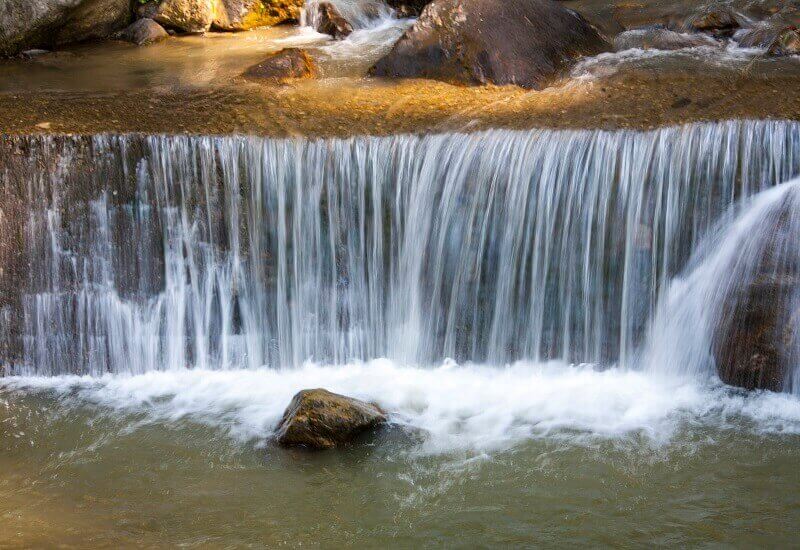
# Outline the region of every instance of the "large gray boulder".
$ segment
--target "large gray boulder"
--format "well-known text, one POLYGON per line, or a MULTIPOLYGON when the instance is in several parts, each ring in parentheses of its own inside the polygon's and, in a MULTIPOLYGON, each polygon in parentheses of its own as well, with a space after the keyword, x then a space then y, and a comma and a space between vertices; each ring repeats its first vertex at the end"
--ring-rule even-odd
POLYGON ((295 395, 285 412, 276 430, 276 440, 279 445, 286 447, 298 446, 313 449, 328 449, 343 446, 351 443, 359 436, 365 432, 376 428, 387 421, 385 413, 375 405, 320 389, 302 391, 295 395))
POLYGON ((510 84, 539 89, 548 85, 557 75, 571 66, 577 58, 607 51, 611 48, 592 26, 577 13, 549 0, 434 0, 425 7, 416 23, 405 33, 389 53, 372 68, 371 75, 391 77, 421 77, 468 84, 510 84))
POLYGON ((34 48, 45 48, 49 49, 66 44, 88 40, 109 38, 130 23, 132 18, 132 9, 130 0, 1 0, 0 5, 0 55, 14 55, 23 50, 34 48))

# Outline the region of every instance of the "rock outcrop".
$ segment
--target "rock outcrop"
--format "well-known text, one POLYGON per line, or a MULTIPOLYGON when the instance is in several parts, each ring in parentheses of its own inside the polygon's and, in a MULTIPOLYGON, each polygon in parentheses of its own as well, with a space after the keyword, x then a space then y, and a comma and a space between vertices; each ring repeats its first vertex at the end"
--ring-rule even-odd
POLYGON ((636 48, 640 49, 673 50, 703 46, 717 47, 721 44, 713 38, 705 34, 692 34, 675 32, 659 25, 626 31, 616 36, 614 40, 614 50, 619 51, 636 48))
POLYGON ((136 21, 119 34, 119 38, 137 45, 144 45, 160 41, 170 36, 168 34, 163 27, 153 20, 148 18, 144 18, 136 21))
POLYGON ((360 435, 385 423, 387 419, 385 413, 375 405, 320 389, 302 391, 295 395, 285 412, 276 430, 276 440, 279 445, 286 447, 294 447, 299 446, 311 449, 328 449, 343 446, 351 443, 360 435))
POLYGON ((286 22, 299 20, 301 11, 304 5, 304 0, 218 0, 218 4, 212 24, 213 29, 227 31, 241 31, 264 26, 272 26, 286 22))
POLYGON ((345 38, 353 32, 351 24, 345 19, 341 15, 334 5, 329 2, 321 2, 317 8, 318 12, 316 22, 316 28, 318 32, 330 35, 336 39, 345 38))
POLYGON ((272 55, 260 63, 249 68, 242 76, 254 80, 262 80, 279 82, 289 79, 313 78, 317 76, 318 72, 315 62, 304 50, 295 48, 286 48, 272 55))
POLYGON ((416 23, 403 35, 390 52, 370 70, 373 75, 391 77, 421 77, 466 84, 514 84, 528 88, 543 88, 581 56, 598 54, 610 48, 593 27, 577 13, 549 0, 510 0, 506 2, 491 0, 435 0, 426 6, 416 23))
POLYGON ((131 0, 3 0, 0 4, 0 55, 14 55, 24 50, 35 48, 51 49, 65 44, 90 40, 108 38, 129 25, 132 19, 131 0))
POLYGON ((209 30, 214 19, 216 11, 216 0, 164 0, 159 3, 151 2, 153 8, 145 13, 151 18, 165 27, 175 29, 187 33, 202 33, 209 30))

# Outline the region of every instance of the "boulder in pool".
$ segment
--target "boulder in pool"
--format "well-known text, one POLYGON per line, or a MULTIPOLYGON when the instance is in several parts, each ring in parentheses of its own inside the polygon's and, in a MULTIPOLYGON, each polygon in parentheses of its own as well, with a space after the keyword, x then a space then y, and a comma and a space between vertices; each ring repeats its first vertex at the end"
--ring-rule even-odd
POLYGON ((582 56, 589 56, 608 51, 610 47, 594 28, 578 13, 550 0, 434 0, 424 8, 415 24, 406 31, 390 52, 371 69, 371 75, 386 77, 422 77, 464 84, 511 84, 537 89, 544 88, 582 56))
POLYGON ((151 0, 145 4, 139 9, 140 14, 153 19, 164 27, 191 34, 203 33, 209 30, 214 19, 216 8, 216 0, 163 0, 159 3, 151 0))
POLYGON ((121 39, 137 45, 144 45, 154 43, 170 37, 163 27, 153 20, 148 18, 144 18, 136 21, 123 31, 120 35, 121 39))
POLYGON ((621 51, 636 48, 646 50, 674 50, 704 46, 716 47, 721 44, 709 35, 696 33, 682 33, 671 30, 659 25, 627 30, 614 38, 614 50, 621 51))
POLYGON ((350 35, 353 31, 351 24, 341 15, 334 5, 329 2, 322 2, 317 6, 318 15, 316 28, 318 32, 332 36, 335 39, 341 39, 350 35))
POLYGON ((354 442, 357 437, 386 423, 387 418, 384 412, 376 405, 345 396, 333 393, 323 389, 302 390, 294 396, 276 430, 276 440, 279 445, 285 447, 304 447, 310 449, 328 449, 345 446, 354 442))
POLYGON ((249 68, 243 75, 246 79, 273 82, 281 82, 292 79, 315 78, 318 72, 315 62, 304 50, 295 48, 286 48, 272 55, 260 63, 249 68))

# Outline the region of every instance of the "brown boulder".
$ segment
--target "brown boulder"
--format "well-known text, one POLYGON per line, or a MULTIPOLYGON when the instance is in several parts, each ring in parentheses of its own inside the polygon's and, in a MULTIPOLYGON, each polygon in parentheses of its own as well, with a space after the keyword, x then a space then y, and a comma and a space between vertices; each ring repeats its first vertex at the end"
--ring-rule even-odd
POLYGON ((215 11, 215 16, 212 22, 212 27, 217 30, 228 31, 242 31, 258 27, 271 26, 286 22, 299 20, 300 14, 304 4, 304 0, 218 0, 218 5, 215 11))
POLYGON ((145 45, 159 41, 169 37, 164 28, 152 19, 144 18, 146 19, 140 19, 133 23, 120 34, 120 38, 137 45, 145 45))
POLYGON ((387 419, 385 414, 378 406, 321 389, 302 390, 294 396, 276 430, 276 440, 279 445, 286 447, 300 446, 315 449, 328 449, 350 444, 360 435, 385 423, 387 419))
POLYGON ((684 25, 684 30, 691 32, 702 32, 711 34, 721 37, 731 37, 742 25, 741 16, 728 6, 713 6, 705 8, 697 12, 688 18, 684 25))
POLYGON ((391 77, 421 77, 468 84, 515 84, 523 87, 540 89, 548 85, 558 74, 571 66, 577 58, 607 51, 610 47, 599 35, 596 30, 577 13, 549 0, 510 0, 503 2, 492 0, 433 0, 423 11, 416 23, 403 35, 390 52, 370 70, 373 75, 391 77))
POLYGON ((769 46, 768 54, 775 56, 800 55, 800 31, 795 27, 790 27, 782 30, 769 46))
POLYGON ((319 74, 315 62, 304 50, 295 48, 286 48, 272 55, 260 63, 251 67, 242 75, 246 78, 256 80, 267 80, 282 81, 287 79, 314 78, 319 74))
POLYGON ((335 39, 345 38, 353 32, 351 24, 345 19, 341 15, 334 5, 329 2, 321 2, 317 8, 318 12, 316 22, 316 28, 318 32, 330 35, 335 39))
POLYGON ((203 33, 209 30, 214 19, 216 4, 216 0, 164 0, 157 4, 150 2, 149 10, 146 15, 166 27, 189 33, 203 33))

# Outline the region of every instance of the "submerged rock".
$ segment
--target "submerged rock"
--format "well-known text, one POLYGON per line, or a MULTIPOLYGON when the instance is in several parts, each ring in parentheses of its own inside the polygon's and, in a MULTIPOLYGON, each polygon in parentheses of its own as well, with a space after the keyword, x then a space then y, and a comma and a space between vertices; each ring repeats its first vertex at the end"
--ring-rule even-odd
POLYGON ((315 62, 304 50, 296 48, 286 48, 272 55, 260 63, 251 67, 243 74, 244 78, 259 80, 269 80, 280 81, 288 79, 313 78, 319 74, 315 62))
POLYGON ((704 46, 720 46, 719 42, 710 36, 703 34, 692 34, 675 32, 659 25, 626 31, 614 38, 614 50, 619 51, 636 48, 640 49, 671 50, 704 46))
POLYGON ((351 24, 345 19, 341 15, 334 5, 329 2, 323 2, 318 5, 317 31, 321 33, 330 35, 336 39, 345 38, 353 32, 351 24))
POLYGON ((320 389, 302 391, 295 395, 285 412, 276 430, 276 440, 279 445, 286 447, 302 446, 313 449, 329 449, 352 443, 356 437, 385 423, 387 419, 385 413, 375 405, 320 389))
POLYGON ((169 37, 169 35, 164 28, 152 19, 144 18, 146 19, 140 19, 133 23, 120 34, 120 38, 137 45, 145 45, 159 41, 169 37))
POLYGON ((435 0, 426 6, 416 23, 403 35, 390 52, 372 68, 371 75, 394 77, 422 77, 467 84, 514 84, 529 88, 543 88, 561 72, 571 66, 578 57, 597 54, 608 50, 609 46, 591 25, 577 13, 549 0, 510 0, 502 3, 492 0, 435 0))
POLYGON ((21 51, 36 48, 48 48, 87 40, 108 38, 131 23, 132 11, 130 0, 3 0, 0 4, 0 55, 15 55, 21 51))
POLYGON ((247 30, 258 27, 271 26, 286 22, 299 20, 301 11, 304 5, 304 0, 218 0, 219 3, 215 11, 215 16, 212 22, 212 27, 217 30, 230 31, 238 31, 247 30))

